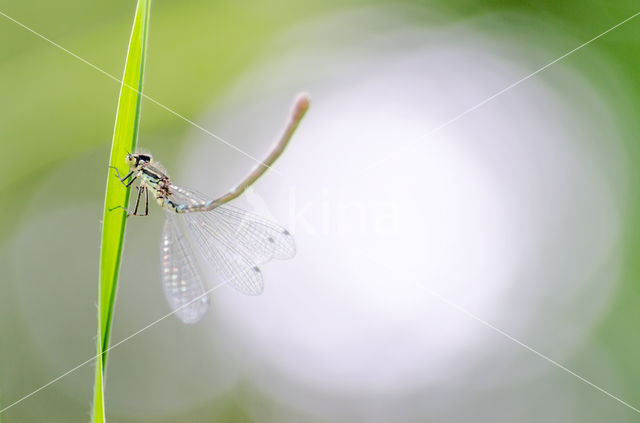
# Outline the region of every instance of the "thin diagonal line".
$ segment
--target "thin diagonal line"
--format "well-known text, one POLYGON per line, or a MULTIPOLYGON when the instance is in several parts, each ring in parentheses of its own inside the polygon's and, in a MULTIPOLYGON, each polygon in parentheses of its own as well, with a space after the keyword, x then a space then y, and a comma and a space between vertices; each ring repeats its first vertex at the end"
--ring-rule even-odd
POLYGON ((405 151, 410 149, 416 145, 421 141, 439 132, 450 125, 500 96, 508 91, 533 77, 558 62, 562 60, 619 27, 640 15, 639 11, 591 39, 583 43, 533 72, 506 87, 480 102, 469 108, 443 123, 439 125, 393 154, 388 154, 382 159, 371 164, 364 169, 366 171, 373 169, 397 156, 405 151))
POLYGON ((111 346, 101 353, 96 355, 76 366, 52 380, 0 410, 0 414, 27 399, 56 382, 77 370, 125 342, 129 340, 176 313, 182 309, 199 300, 235 278, 231 278, 225 281, 224 281, 186 303, 149 324, 111 346))
POLYGON ((67 49, 61 45, 51 40, 45 36, 13 18, 1 11, 0 15, 28 31, 57 48, 68 54, 97 71, 117 82, 136 92, 146 99, 179 118, 242 154, 256 162, 256 163, 282 175, 282 172, 275 170, 270 166, 229 142, 198 124, 172 109, 140 91, 138 89, 127 84, 115 76, 97 66, 67 49))
POLYGON ((435 291, 429 289, 418 282, 418 286, 424 289, 444 303, 452 307, 496 332, 524 348, 562 370, 618 402, 639 414, 640 414, 640 409, 633 406, 606 390, 602 388, 559 363, 512 336, 471 312, 465 308, 457 304, 435 291))

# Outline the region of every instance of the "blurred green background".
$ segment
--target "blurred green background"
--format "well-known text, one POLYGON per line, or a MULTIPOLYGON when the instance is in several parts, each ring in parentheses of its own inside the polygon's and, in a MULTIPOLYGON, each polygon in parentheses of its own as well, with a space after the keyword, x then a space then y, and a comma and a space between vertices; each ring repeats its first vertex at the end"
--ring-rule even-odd
MULTIPOLYGON (((0 265, 4 270, 0 277, 0 403, 5 406, 91 356, 94 322, 100 211, 107 171, 106 167, 119 84, 7 19, 0 16, 0 205, 0 265), (96 242, 90 245, 66 246, 64 227, 41 229, 50 238, 58 238, 57 248, 69 252, 68 273, 35 282, 33 295, 56 304, 56 283, 71 278, 78 286, 77 318, 41 315, 24 300, 16 300, 15 287, 25 277, 15 272, 16 233, 28 222, 37 222, 51 210, 64 205, 88 212, 84 228, 96 242), (68 344, 67 364, 53 364, 34 345, 34 336, 44 343, 68 344), (29 328, 33 316, 53 322, 48 336, 29 328), (75 262, 74 251, 95 251, 95 262, 75 262), (87 343, 76 346, 69 333, 78 331, 87 343)), ((511 44, 537 45, 536 58, 545 57, 540 67, 639 11, 637 3, 628 0, 583 2, 567 1, 385 1, 381 0, 238 2, 185 0, 178 2, 156 0, 153 4, 144 93, 195 121, 210 109, 223 110, 230 97, 237 104, 253 102, 253 97, 235 98, 231 87, 249 72, 259 73, 262 65, 294 49, 315 55, 306 38, 280 38, 294 27, 301 34, 308 23, 320 19, 331 22, 334 16, 370 8, 402 12, 392 20, 402 22, 409 28, 448 28, 476 19, 484 34, 511 33, 511 44)), ((635 254, 640 250, 638 176, 634 163, 640 156, 637 134, 640 109, 640 16, 563 60, 561 65, 579 71, 613 114, 626 161, 624 185, 613 188, 624 200, 624 209, 618 210, 621 221, 621 241, 617 251, 621 271, 603 317, 592 327, 586 341, 561 363, 604 388, 614 379, 613 393, 636 407, 640 406, 640 337, 638 327, 640 320, 640 262, 635 254), (607 357, 612 375, 591 374, 588 359, 592 348, 607 357)), ((86 2, 75 0, 43 2, 1 1, 0 10, 107 72, 120 77, 135 5, 134 1, 86 2)), ((268 421, 280 404, 252 394, 251 383, 242 381, 224 394, 166 413, 149 416, 135 409, 135 401, 107 419, 114 422, 179 421, 268 421), (270 418, 261 419, 247 409, 247 401, 267 413, 270 418)), ((1 415, 2 422, 51 421, 87 421, 92 371, 88 366, 71 377, 87 394, 79 398, 53 385, 1 415)), ((176 157, 188 135, 196 131, 187 122, 144 100, 139 144, 155 153, 169 169, 177 165, 176 157)), ((586 409, 556 421, 591 421, 589 407, 596 396, 587 385, 572 393, 586 409)), ((332 411, 309 413, 294 409, 284 421, 332 421, 332 411)), ((22 259, 34 267, 47 266, 46 249, 24 244, 19 251, 33 253, 22 259)), ((621 404, 617 418, 635 422, 640 416, 621 404)), ((520 397, 521 413, 535 420, 536 407, 520 397)), ((362 21, 363 33, 384 38, 384 33, 362 21)), ((120 321, 116 312, 115 329, 119 340, 130 332, 116 329, 120 321)), ((495 410, 509 406, 498 401, 484 405, 495 410)), ((336 31, 343 30, 344 20, 336 19, 336 31)), ((535 389, 554 390, 541 381, 535 389)), ((496 85, 504 88, 515 81, 503 80, 496 85)), ((343 48, 342 40, 335 38, 335 50, 343 48)), ((326 70, 326 84, 331 85, 331 70, 326 70)), ((154 266, 155 250, 145 265, 154 266)), ((60 291, 59 296, 73 297, 76 293, 60 291)), ((348 30, 359 31, 357 19, 348 30)), ((355 415, 354 420, 376 420, 355 415)), ((427 421, 418 416, 406 421, 427 421)), ((192 335, 176 341, 188 343, 192 335)), ((599 148, 608 149, 606 138, 599 148)), ((142 327, 149 318, 136 322, 142 327)), ((501 422, 499 410, 493 415, 501 422)), ((478 101, 469 99, 469 108, 478 101)))

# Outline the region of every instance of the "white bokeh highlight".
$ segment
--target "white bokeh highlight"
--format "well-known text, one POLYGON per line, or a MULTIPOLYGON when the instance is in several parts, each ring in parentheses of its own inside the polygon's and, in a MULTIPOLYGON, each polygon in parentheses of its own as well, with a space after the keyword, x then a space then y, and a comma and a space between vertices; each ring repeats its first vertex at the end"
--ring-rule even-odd
MULTIPOLYGON (((619 239, 619 199, 611 187, 620 183, 622 172, 608 167, 608 158, 622 159, 611 142, 604 153, 599 145, 603 136, 612 141, 618 137, 604 106, 577 73, 558 65, 552 74, 529 81, 431 137, 421 137, 433 128, 535 70, 504 56, 499 41, 456 28, 454 37, 405 31, 388 44, 406 48, 373 51, 364 42, 357 54, 348 51, 323 57, 296 57, 249 74, 229 98, 277 98, 233 108, 213 122, 233 139, 263 139, 282 117, 287 101, 283 93, 294 93, 301 84, 312 95, 313 105, 293 142, 275 168, 284 175, 273 173, 258 184, 251 200, 263 214, 268 203, 273 217, 294 230, 299 253, 294 262, 265 265, 266 291, 258 300, 225 293, 216 302, 217 316, 226 316, 228 342, 240 351, 239 364, 268 397, 324 417, 328 408, 363 414, 374 400, 407 393, 442 391, 425 399, 430 413, 449 415, 456 410, 457 399, 446 395, 446 386, 459 391, 490 391, 547 371, 549 364, 503 339, 429 294, 434 291, 560 360, 580 345, 606 305, 617 274, 616 250, 619 239), (339 67, 348 61, 348 71, 332 75, 331 84, 312 81, 313 68, 339 67), (254 125, 233 131, 239 120, 256 118, 254 125), (300 74, 302 82, 276 79, 281 75, 300 74), (270 89, 259 88, 265 78, 272 82, 270 89)), ((209 140, 198 135, 198 141, 184 157, 187 181, 215 181, 217 174, 206 162, 224 153, 209 140)), ((422 403, 391 402, 378 416, 421 413, 422 403)), ((225 162, 239 174, 254 165, 242 157, 225 162)), ((250 150, 259 158, 267 145, 250 150)))

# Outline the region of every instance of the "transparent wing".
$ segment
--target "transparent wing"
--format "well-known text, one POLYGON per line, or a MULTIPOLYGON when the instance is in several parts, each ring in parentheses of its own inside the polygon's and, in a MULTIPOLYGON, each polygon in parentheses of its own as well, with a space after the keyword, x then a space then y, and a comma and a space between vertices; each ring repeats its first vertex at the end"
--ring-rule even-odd
POLYGON ((179 319, 185 323, 189 324, 197 322, 205 313, 209 304, 209 300, 206 294, 205 287, 195 264, 195 260, 185 239, 181 234, 175 216, 167 213, 162 239, 161 250, 161 274, 164 293, 169 305, 179 319))
MULTIPOLYGON (((229 205, 222 205, 210 211, 189 213, 183 215, 187 225, 194 235, 195 240, 203 255, 213 264, 221 278, 241 292, 250 295, 259 295, 263 290, 262 274, 257 266, 272 259, 287 259, 293 257, 296 251, 293 237, 287 230, 257 215, 229 205)), ((206 202, 207 198, 198 193, 179 187, 171 186, 173 200, 181 204, 198 204, 206 202)))

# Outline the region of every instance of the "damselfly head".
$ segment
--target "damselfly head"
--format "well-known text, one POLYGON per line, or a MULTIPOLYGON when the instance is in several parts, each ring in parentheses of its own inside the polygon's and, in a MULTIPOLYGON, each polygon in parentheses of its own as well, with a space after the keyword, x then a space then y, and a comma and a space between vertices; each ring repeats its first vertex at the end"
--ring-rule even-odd
POLYGON ((143 164, 152 162, 152 157, 150 154, 136 153, 131 154, 127 154, 125 158, 126 163, 131 169, 135 169, 139 167, 139 166, 143 164))

